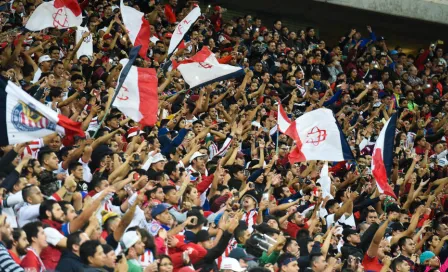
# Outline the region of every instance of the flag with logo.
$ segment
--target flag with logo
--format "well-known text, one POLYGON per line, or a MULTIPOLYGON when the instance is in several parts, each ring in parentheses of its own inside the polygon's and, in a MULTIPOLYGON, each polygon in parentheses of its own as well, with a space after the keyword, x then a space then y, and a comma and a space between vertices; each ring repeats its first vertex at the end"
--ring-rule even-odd
POLYGON ((156 70, 152 68, 142 68, 132 65, 134 62, 141 47, 134 47, 130 53, 130 59, 124 59, 119 62, 124 66, 119 77, 119 84, 116 91, 116 96, 113 102, 113 106, 117 107, 123 113, 137 122, 145 126, 152 126, 157 122, 158 100, 158 80, 156 70))
POLYGON ((396 196, 388 182, 388 178, 391 174, 393 166, 393 155, 395 134, 396 128, 397 115, 395 112, 391 117, 386 123, 382 129, 376 141, 373 151, 372 159, 371 164, 371 168, 372 174, 376 181, 379 192, 396 198, 396 196))
POLYGON ((340 161, 350 160, 354 159, 350 148, 345 138, 345 136, 337 124, 337 122, 331 110, 327 109, 318 109, 304 114, 291 123, 284 133, 295 140, 296 148, 290 152, 289 157, 290 164, 291 163, 313 160, 340 161))
POLYGON ((178 69, 182 75, 185 81, 189 84, 190 88, 204 86, 214 82, 242 76, 245 72, 242 68, 225 64, 220 64, 213 53, 212 53, 208 47, 204 46, 199 52, 192 57, 179 62, 173 61, 173 69, 178 69))
POLYGON ((67 117, 59 114, 38 101, 12 82, 0 76, 0 146, 27 142, 35 140, 56 132, 69 136, 76 135, 85 136, 84 132, 81 127, 81 123, 73 121, 67 117))
MULTIPOLYGON (((77 56, 78 60, 83 55, 90 57, 94 56, 93 55, 93 43, 92 34, 89 35, 89 36, 85 38, 77 52, 77 56)), ((83 40, 83 35, 85 32, 89 32, 89 30, 85 27, 78 27, 76 31, 76 43, 78 43, 82 38, 83 40)))
POLYGON ((39 31, 50 27, 60 29, 64 29, 72 27, 79 26, 82 24, 82 12, 77 0, 53 0, 55 1, 44 2, 38 6, 28 20, 25 27, 26 28, 31 31, 39 31))
POLYGON ((123 22, 127 29, 129 38, 134 46, 141 46, 140 49, 139 54, 142 58, 147 59, 147 52, 149 47, 150 35, 150 27, 149 23, 145 18, 143 13, 139 11, 134 8, 124 5, 123 0, 121 0, 120 5, 121 14, 123 19, 123 22))
POLYGON ((189 14, 181 21, 177 24, 172 36, 168 50, 168 56, 172 54, 181 42, 182 42, 185 35, 191 27, 201 15, 201 11, 199 6, 197 6, 191 10, 189 14))

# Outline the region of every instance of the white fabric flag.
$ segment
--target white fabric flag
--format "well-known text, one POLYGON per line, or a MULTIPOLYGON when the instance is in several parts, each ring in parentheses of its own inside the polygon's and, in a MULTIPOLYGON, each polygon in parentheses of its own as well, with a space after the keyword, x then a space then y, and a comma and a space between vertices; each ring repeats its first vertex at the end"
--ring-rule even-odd
MULTIPOLYGON (((85 38, 78 51, 77 52, 77 57, 79 60, 80 56, 81 56, 85 55, 89 57, 93 57, 93 41, 91 33, 89 36, 85 38)), ((76 42, 77 44, 81 38, 82 40, 82 37, 84 33, 89 31, 88 28, 84 27, 78 27, 76 33, 76 42)))
POLYGON ((172 54, 183 39, 183 38, 190 28, 196 21, 199 17, 200 17, 201 13, 200 7, 197 6, 180 22, 177 25, 173 33, 170 43, 168 51, 168 55, 172 54))

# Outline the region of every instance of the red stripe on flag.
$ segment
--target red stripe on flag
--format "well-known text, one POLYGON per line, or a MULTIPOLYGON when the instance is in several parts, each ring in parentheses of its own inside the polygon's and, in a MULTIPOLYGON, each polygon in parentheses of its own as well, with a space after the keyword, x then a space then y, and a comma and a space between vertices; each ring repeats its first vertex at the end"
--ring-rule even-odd
POLYGON ((80 7, 77 1, 75 0, 55 0, 54 3, 54 7, 56 8, 60 8, 65 7, 71 10, 74 15, 76 16, 80 16, 82 12, 80 7))
POLYGON ((395 194, 389 184, 388 184, 386 168, 384 164, 384 161, 382 157, 382 152, 381 148, 376 148, 372 157, 374 168, 372 171, 372 173, 376 181, 378 188, 383 190, 384 194, 397 198, 395 194))
POLYGON ((64 128, 66 136, 73 136, 78 135, 84 137, 85 137, 85 134, 83 130, 82 129, 82 123, 78 122, 76 122, 63 115, 59 114, 58 116, 59 122, 58 120, 58 125, 64 128))
POLYGON ((293 139, 295 139, 294 140, 296 144, 296 148, 290 152, 289 156, 288 157, 291 164, 298 162, 306 161, 306 157, 305 156, 301 151, 302 146, 302 142, 298 134, 296 121, 294 121, 289 127, 285 133, 287 135, 293 139))
POLYGON ((213 54, 209 49, 208 47, 204 46, 204 47, 192 57, 184 60, 180 62, 177 62, 173 61, 173 69, 176 69, 179 65, 184 64, 192 63, 197 62, 203 62, 212 54, 213 54))
POLYGON ((148 21, 143 17, 142 18, 142 24, 136 38, 134 46, 138 46, 141 45, 141 47, 139 51, 139 55, 146 60, 147 58, 148 60, 147 53, 149 45, 150 33, 150 25, 148 21))
POLYGON ((158 102, 158 80, 156 70, 152 68, 141 68, 137 67, 138 75, 138 81, 140 101, 139 110, 143 117, 139 122, 144 126, 153 126, 157 122, 158 102))

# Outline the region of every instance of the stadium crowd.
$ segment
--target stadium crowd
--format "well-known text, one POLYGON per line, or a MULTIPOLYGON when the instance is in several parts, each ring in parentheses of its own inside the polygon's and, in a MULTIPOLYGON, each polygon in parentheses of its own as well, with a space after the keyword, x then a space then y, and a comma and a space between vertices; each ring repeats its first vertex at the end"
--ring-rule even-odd
POLYGON ((217 82, 202 88, 190 90, 179 71, 162 69, 175 25, 189 13, 194 3, 131 0, 126 3, 144 13, 151 26, 151 35, 159 40, 151 43, 147 59, 137 58, 135 66, 157 69, 159 81, 158 123, 152 127, 143 127, 111 106, 121 66, 118 60, 126 58, 131 45, 120 16, 119 1, 84 0, 80 4, 83 10, 83 24, 89 29, 94 45, 94 56, 76 55, 82 41, 75 43, 75 30, 50 28, 41 32, 25 32, 22 27, 41 0, 0 1, 1 12, 0 56, 1 74, 55 111, 81 123, 87 136, 70 138, 55 134, 30 142, 1 147, 0 271, 146 271, 175 272, 198 271, 282 271, 341 271, 446 272, 448 265, 448 214, 447 188, 448 86, 447 67, 448 55, 437 41, 413 54, 404 54, 400 46, 389 48, 386 37, 374 32, 374 27, 347 30, 338 41, 322 41, 312 26, 302 30, 290 29, 279 20, 264 21, 249 14, 229 21, 223 19, 224 7, 210 6, 185 36, 185 45, 172 56, 178 61, 191 56, 207 45, 221 63, 243 67, 247 73, 242 77, 217 82), (282 104, 291 120, 322 106, 333 111, 356 160, 341 162, 310 161, 290 164, 287 156, 296 146, 292 139, 276 131, 278 102, 282 104), (370 170, 373 146, 383 125, 394 113, 398 113, 392 174, 389 179, 397 199, 379 192, 370 170), (332 192, 324 194, 319 183, 322 169, 328 162, 332 192))

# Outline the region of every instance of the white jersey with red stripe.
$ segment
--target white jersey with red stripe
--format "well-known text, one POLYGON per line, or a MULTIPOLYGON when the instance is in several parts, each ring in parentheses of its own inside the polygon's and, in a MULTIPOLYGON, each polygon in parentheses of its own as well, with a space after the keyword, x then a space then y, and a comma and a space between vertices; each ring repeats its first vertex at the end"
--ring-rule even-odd
POLYGON ((228 257, 230 253, 233 249, 237 247, 238 243, 233 237, 229 242, 229 243, 224 252, 217 260, 216 258, 216 262, 219 268, 221 266, 222 258, 224 258, 228 257))
POLYGON ((37 139, 37 140, 30 142, 29 145, 26 146, 22 155, 22 157, 26 155, 30 155, 32 158, 37 159, 40 148, 44 146, 44 144, 43 139, 37 139))
POLYGON ((253 225, 256 224, 258 213, 256 209, 252 209, 244 214, 242 218, 246 223, 248 227, 249 232, 252 233, 253 229, 253 225))
POLYGON ((147 268, 146 267, 154 262, 154 257, 153 253, 149 250, 145 250, 144 254, 139 258, 139 262, 143 269, 147 268))

